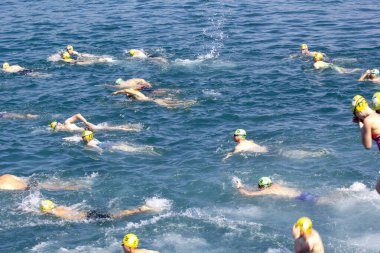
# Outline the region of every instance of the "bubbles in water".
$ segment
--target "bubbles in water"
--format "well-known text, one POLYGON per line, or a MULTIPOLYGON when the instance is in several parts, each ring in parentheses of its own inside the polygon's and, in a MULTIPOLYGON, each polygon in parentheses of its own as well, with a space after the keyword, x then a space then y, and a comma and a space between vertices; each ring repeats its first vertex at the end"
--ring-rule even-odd
POLYGON ((148 207, 160 212, 166 210, 170 210, 171 208, 172 203, 170 200, 162 198, 154 197, 153 197, 145 200, 145 205, 148 206, 148 207))

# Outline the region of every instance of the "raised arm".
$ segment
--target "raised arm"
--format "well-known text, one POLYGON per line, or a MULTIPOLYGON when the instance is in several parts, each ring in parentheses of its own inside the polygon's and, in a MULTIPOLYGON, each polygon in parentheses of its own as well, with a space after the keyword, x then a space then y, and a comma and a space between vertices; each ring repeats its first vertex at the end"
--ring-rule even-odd
POLYGON ((75 122, 75 121, 79 119, 80 120, 89 128, 91 129, 95 129, 96 127, 95 125, 89 122, 79 113, 65 120, 64 124, 66 125, 67 124, 71 124, 75 122))
POLYGON ((368 70, 357 80, 360 81, 365 81, 369 74, 370 74, 370 70, 368 70))

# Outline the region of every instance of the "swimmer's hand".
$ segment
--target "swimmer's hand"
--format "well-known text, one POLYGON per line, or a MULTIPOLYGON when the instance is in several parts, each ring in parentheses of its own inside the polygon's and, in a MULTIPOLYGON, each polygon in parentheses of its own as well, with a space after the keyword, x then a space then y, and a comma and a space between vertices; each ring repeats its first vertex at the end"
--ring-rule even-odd
POLYGON ((227 155, 223 158, 223 162, 224 161, 233 155, 233 152, 228 152, 227 155))
POLYGON ((114 96, 115 95, 121 94, 119 92, 119 91, 116 91, 110 94, 114 96))
POLYGON ((157 211, 157 210, 151 207, 149 207, 145 205, 144 205, 140 207, 139 206, 139 211, 142 212, 147 212, 151 211, 152 212, 157 211))
POLYGON ((237 189, 239 189, 243 187, 243 185, 240 179, 234 176, 232 179, 232 181, 234 185, 237 189))
POLYGON ((298 240, 296 239, 300 238, 301 234, 300 232, 300 228, 295 226, 295 224, 294 224, 292 229, 292 233, 295 240, 298 240))

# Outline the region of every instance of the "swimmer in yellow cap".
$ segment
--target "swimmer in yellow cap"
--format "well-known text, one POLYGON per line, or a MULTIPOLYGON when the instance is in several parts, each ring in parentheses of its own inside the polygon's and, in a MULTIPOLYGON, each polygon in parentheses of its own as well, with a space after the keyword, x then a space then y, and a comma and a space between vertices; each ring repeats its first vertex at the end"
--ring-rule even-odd
POLYGON ((146 96, 141 92, 135 89, 124 89, 112 93, 112 95, 124 94, 128 96, 129 98, 140 101, 151 101, 156 103, 161 106, 172 108, 180 106, 189 106, 194 104, 196 102, 193 100, 179 100, 165 99, 151 98, 146 96))
POLYGON ((294 239, 294 252, 297 253, 309 252, 316 253, 324 253, 324 246, 321 238, 319 234, 312 226, 312 222, 310 218, 306 217, 302 217, 293 225, 292 232, 294 239))
POLYGON ((72 45, 67 45, 66 50, 66 51, 70 56, 70 58, 76 58, 73 56, 79 57, 82 55, 76 51, 75 52, 72 45))
POLYGON ((367 81, 365 80, 371 81, 375 83, 376 83, 380 84, 380 73, 379 69, 375 69, 377 68, 371 70, 367 70, 358 80, 359 81, 367 81))
POLYGON ((147 59, 163 63, 167 63, 167 59, 166 59, 162 57, 154 57, 150 56, 147 54, 142 50, 135 49, 131 49, 130 51, 129 49, 129 54, 132 58, 143 59, 147 59))
POLYGON ((307 44, 301 44, 300 48, 302 56, 303 55, 304 55, 313 57, 316 52, 309 51, 308 46, 307 44))
POLYGON ((352 100, 351 108, 354 115, 353 122, 358 123, 361 129, 362 141, 363 146, 367 149, 371 149, 372 145, 372 138, 376 142, 379 150, 380 150, 380 115, 370 108, 365 98, 360 95, 355 95, 352 100))
POLYGON ((18 65, 11 65, 7 62, 4 62, 2 66, 2 71, 9 73, 15 73, 24 74, 30 76, 39 76, 42 74, 40 73, 34 72, 31 70, 25 68, 18 65))
POLYGON ((361 70, 357 68, 352 69, 348 69, 346 68, 340 67, 332 63, 328 63, 324 61, 324 57, 323 53, 319 52, 316 52, 313 56, 314 63, 313 65, 315 69, 325 69, 329 68, 333 69, 342 74, 347 73, 351 73, 357 71, 361 70))
POLYGON ((16 190, 42 189, 51 190, 77 190, 84 187, 83 185, 76 184, 60 183, 38 182, 36 180, 23 178, 15 176, 16 175, 7 174, 3 174, 5 175, 0 175, 0 190, 7 190, 11 191, 16 190))
POLYGON ((125 253, 159 253, 159 251, 150 250, 144 249, 138 249, 139 240, 137 236, 135 234, 129 233, 125 235, 122 241, 122 246, 125 253))
POLYGON ((224 160, 229 158, 230 157, 235 153, 252 152, 259 153, 263 153, 268 152, 268 150, 265 146, 261 146, 257 144, 252 140, 247 140, 246 138, 247 134, 245 130, 243 129, 237 129, 234 133, 234 141, 238 143, 232 152, 228 152, 226 156, 225 155, 224 160))
POLYGON ((78 127, 74 122, 78 120, 82 121, 86 126, 86 127, 90 129, 94 129, 98 128, 93 124, 89 122, 79 113, 65 120, 63 124, 57 121, 52 121, 50 125, 53 130, 62 131, 83 131, 86 129, 82 127, 78 127))
POLYGON ((86 211, 82 211, 76 210, 70 207, 62 206, 58 206, 52 201, 47 199, 40 202, 40 209, 41 213, 51 215, 60 218, 70 220, 97 220, 114 219, 118 219, 123 217, 132 215, 156 210, 145 205, 139 207, 134 209, 127 210, 123 210, 113 214, 109 213, 100 212, 96 210, 86 211))

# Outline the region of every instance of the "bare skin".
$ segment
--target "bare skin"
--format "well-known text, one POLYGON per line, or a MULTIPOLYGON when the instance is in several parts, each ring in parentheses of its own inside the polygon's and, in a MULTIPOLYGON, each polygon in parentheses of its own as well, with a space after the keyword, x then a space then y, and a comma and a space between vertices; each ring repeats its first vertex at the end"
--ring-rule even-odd
POLYGON ((134 49, 130 50, 134 53, 129 55, 133 58, 144 59, 148 59, 159 62, 163 63, 167 63, 167 60, 165 58, 161 57, 152 57, 146 54, 143 50, 134 49))
MULTIPOLYGON (((65 219, 68 220, 83 220, 87 219, 87 216, 88 212, 75 210, 69 207, 63 206, 58 206, 50 210, 46 210, 43 214, 50 214, 59 218, 65 219)), ((114 214, 110 214, 111 218, 113 219, 117 219, 135 214, 140 213, 151 211, 155 211, 154 210, 146 206, 142 206, 140 207, 135 209, 127 210, 123 210, 119 212, 114 214)))
MULTIPOLYGON (((5 174, 0 176, 0 190, 25 190, 29 189, 28 180, 9 174, 5 174)), ((38 183, 38 187, 41 188, 48 190, 77 190, 81 188, 84 188, 79 185, 72 185, 58 184, 38 183)))
MULTIPOLYGON (((376 112, 369 108, 365 108, 365 113, 355 112, 355 116, 358 117, 356 121, 362 124, 361 130, 362 138, 362 143, 365 149, 371 149, 372 145, 372 136, 376 136, 380 135, 380 115, 376 113, 376 112)), ((353 121, 355 122, 355 117, 353 121)))
POLYGON ((5 72, 12 73, 16 73, 21 71, 26 70, 26 69, 18 65, 13 65, 9 66, 10 67, 3 69, 5 68, 1 69, 5 72))
POLYGON ((358 80, 359 81, 372 81, 372 82, 380 84, 380 77, 373 76, 371 73, 371 70, 367 70, 358 80))
POLYGON ((27 114, 10 113, 0 113, 0 118, 7 119, 35 119, 39 117, 39 115, 27 114))
POLYGON ((191 100, 185 101, 177 100, 157 99, 151 98, 146 96, 141 92, 137 90, 133 89, 124 89, 112 93, 112 95, 125 94, 129 97, 135 100, 144 101, 151 101, 156 103, 159 105, 167 107, 186 106, 191 105, 195 103, 195 101, 191 100))
POLYGON ((65 131, 84 131, 85 129, 74 124, 75 121, 79 120, 83 122, 89 129, 96 129, 96 125, 93 124, 89 122, 79 113, 71 117, 65 120, 65 121, 63 124, 59 122, 57 124, 54 130, 65 131))
POLYGON ((152 86, 151 84, 144 79, 140 78, 133 78, 123 81, 122 81, 114 85, 107 84, 99 85, 102 86, 109 86, 122 89, 125 88, 134 89, 138 90, 146 88, 151 88, 152 86))
POLYGON ((151 250, 143 249, 133 248, 123 245, 122 245, 124 252, 125 253, 159 253, 159 251, 151 250))
POLYGON ((310 233, 307 233, 300 230, 300 228, 295 226, 295 224, 294 224, 292 229, 292 233, 294 238, 294 252, 297 253, 302 253, 306 252, 315 253, 324 253, 324 246, 321 238, 319 234, 316 230, 312 229, 310 233))
POLYGON ((361 70, 357 68, 353 69, 349 69, 337 66, 336 65, 332 63, 328 63, 323 61, 315 61, 313 65, 315 69, 324 69, 331 68, 342 74, 347 73, 351 73, 357 71, 361 70))
POLYGON ((274 183, 270 186, 266 188, 259 188, 256 190, 248 190, 242 183, 238 178, 234 183, 235 183, 235 187, 239 190, 240 193, 246 196, 255 197, 255 196, 272 195, 288 198, 294 198, 300 195, 302 193, 294 189, 282 186, 278 184, 274 183))
POLYGON ((309 51, 309 49, 307 48, 303 49, 301 49, 301 54, 304 55, 313 57, 316 52, 309 51))
POLYGON ((232 152, 228 152, 226 156, 225 155, 224 160, 229 158, 230 157, 235 153, 249 152, 262 153, 268 152, 268 150, 265 146, 261 146, 257 144, 252 140, 246 140, 245 138, 238 136, 234 135, 234 141, 238 143, 232 152))

